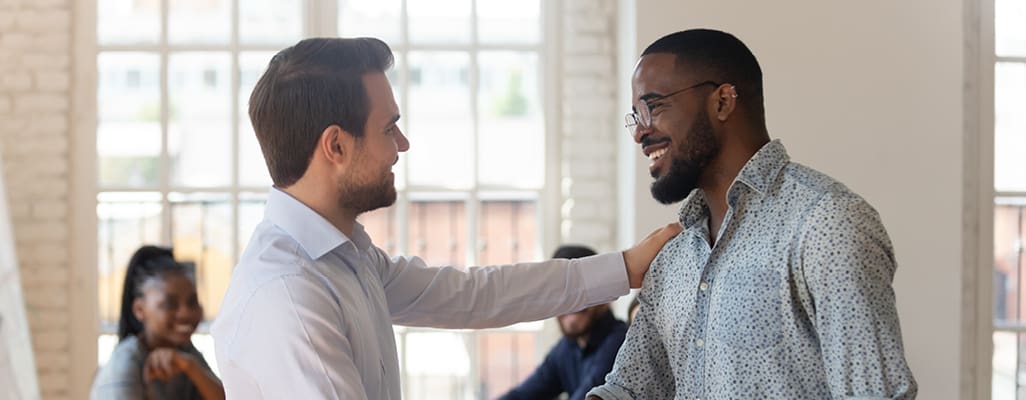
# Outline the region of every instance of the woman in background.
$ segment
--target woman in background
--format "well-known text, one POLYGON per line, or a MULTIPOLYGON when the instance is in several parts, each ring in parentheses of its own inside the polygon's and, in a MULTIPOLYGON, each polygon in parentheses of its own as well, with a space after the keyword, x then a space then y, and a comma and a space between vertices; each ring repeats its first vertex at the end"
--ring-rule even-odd
POLYGON ((143 246, 131 257, 125 277, 118 330, 119 341, 108 362, 95 377, 90 396, 94 400, 148 399, 157 400, 169 399, 202 400, 225 399, 222 383, 213 373, 201 354, 192 344, 191 336, 204 316, 190 269, 175 260, 170 249, 152 246, 143 246))

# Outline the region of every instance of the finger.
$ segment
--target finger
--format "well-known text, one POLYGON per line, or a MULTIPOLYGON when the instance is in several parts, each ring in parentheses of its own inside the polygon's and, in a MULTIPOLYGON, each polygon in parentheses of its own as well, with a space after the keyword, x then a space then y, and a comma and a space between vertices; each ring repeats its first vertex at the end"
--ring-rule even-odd
POLYGON ((159 366, 163 376, 163 380, 167 380, 171 378, 175 375, 175 371, 174 366, 172 362, 172 358, 170 353, 166 353, 160 358, 160 362, 159 366))
POLYGON ((682 231, 682 226, 678 223, 671 223, 663 227, 656 229, 642 240, 644 242, 661 244, 671 239, 682 231))

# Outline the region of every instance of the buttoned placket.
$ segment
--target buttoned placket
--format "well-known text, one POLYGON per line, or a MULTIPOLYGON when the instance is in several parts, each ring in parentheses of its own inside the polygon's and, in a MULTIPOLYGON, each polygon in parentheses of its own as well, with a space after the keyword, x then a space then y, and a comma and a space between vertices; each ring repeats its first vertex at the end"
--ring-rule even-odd
MULTIPOLYGON (((719 266, 716 261, 725 245, 722 243, 728 232, 732 230, 731 225, 737 201, 741 194, 737 192, 737 187, 732 186, 728 193, 728 207, 714 243, 710 244, 708 240, 710 215, 702 222, 701 228, 697 230, 706 246, 702 249, 709 252, 701 273, 696 295, 697 321, 694 343, 684 344, 695 348, 698 375, 694 386, 703 394, 705 393, 706 357, 708 344, 706 336, 709 322, 709 310, 711 302, 711 293, 710 288, 714 278, 718 273, 719 266)), ((696 395, 695 399, 700 399, 700 395, 696 395)))

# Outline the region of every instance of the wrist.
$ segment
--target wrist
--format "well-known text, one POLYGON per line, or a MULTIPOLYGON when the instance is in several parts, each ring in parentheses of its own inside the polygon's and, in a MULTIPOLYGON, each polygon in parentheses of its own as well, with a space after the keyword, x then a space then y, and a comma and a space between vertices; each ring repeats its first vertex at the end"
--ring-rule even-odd
POLYGON ((180 351, 176 351, 175 358, 176 365, 181 369, 184 373, 189 374, 193 373, 199 370, 199 364, 193 356, 189 354, 180 351))

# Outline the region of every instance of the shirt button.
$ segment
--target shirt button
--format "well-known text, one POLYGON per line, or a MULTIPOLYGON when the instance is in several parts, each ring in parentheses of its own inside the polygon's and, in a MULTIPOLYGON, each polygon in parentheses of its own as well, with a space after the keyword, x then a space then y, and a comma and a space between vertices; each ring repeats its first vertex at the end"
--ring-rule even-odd
POLYGON ((706 291, 708 288, 708 283, 704 282, 702 282, 699 287, 701 291, 706 291))
POLYGON ((700 339, 696 339, 695 343, 697 347, 702 347, 704 343, 703 339, 699 338, 700 339))

